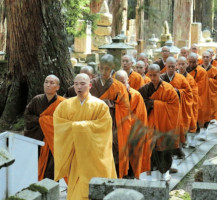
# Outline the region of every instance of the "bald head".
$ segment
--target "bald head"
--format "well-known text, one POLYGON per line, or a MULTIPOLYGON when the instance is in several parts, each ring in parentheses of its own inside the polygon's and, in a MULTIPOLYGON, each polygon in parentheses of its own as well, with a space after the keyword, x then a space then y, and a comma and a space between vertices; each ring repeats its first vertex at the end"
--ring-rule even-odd
POLYGON ((58 77, 54 75, 49 75, 45 78, 44 85, 44 92, 46 95, 49 102, 56 94, 60 87, 60 82, 58 77))
POLYGON ((188 60, 188 64, 191 69, 195 69, 197 67, 197 63, 198 55, 195 53, 190 53, 187 60, 188 60))
POLYGON ((122 68, 129 74, 131 70, 133 63, 133 58, 132 57, 128 55, 124 55, 122 58, 122 68))
POLYGON ((153 86, 157 87, 161 79, 160 78, 160 66, 157 64, 151 64, 148 69, 149 76, 151 80, 151 82, 155 85, 153 86))
POLYGON ((211 61, 214 55, 214 51, 215 50, 211 49, 206 50, 210 53, 210 59, 211 61))
POLYGON ((164 46, 163 48, 162 46, 161 53, 162 57, 165 62, 167 58, 168 58, 170 54, 170 48, 166 46, 164 46))
POLYGON ((115 74, 115 78, 119 81, 123 83, 127 88, 128 86, 128 75, 126 71, 122 70, 118 70, 115 74))
POLYGON ((168 63, 174 63, 175 64, 176 63, 176 59, 173 57, 168 57, 166 61, 166 65, 168 63))
POLYGON ((80 71, 80 73, 84 73, 88 75, 91 81, 93 79, 94 73, 93 68, 90 66, 83 66, 80 71))
POLYGON ((104 83, 110 78, 112 70, 114 69, 115 65, 114 61, 114 57, 110 54, 105 54, 100 60, 99 70, 100 72, 101 77, 104 83))
POLYGON ((175 74, 176 68, 176 59, 173 57, 168 57, 166 61, 166 69, 167 73, 169 76, 173 76, 175 74))
POLYGON ((143 76, 145 72, 146 68, 146 66, 144 62, 140 60, 140 61, 137 62, 135 66, 135 68, 137 72, 138 73, 142 75, 143 76))
POLYGON ((198 51, 198 46, 195 42, 194 44, 192 44, 191 48, 191 52, 196 53, 197 55, 198 51))
POLYGON ((189 49, 186 47, 182 47, 180 51, 180 55, 183 56, 187 58, 187 57, 189 54, 189 49))
POLYGON ((203 64, 205 67, 209 66, 210 63, 212 59, 211 53, 208 51, 204 51, 206 52, 203 52, 202 56, 203 64))
POLYGON ((198 59, 198 55, 197 54, 192 52, 192 53, 189 54, 188 59, 191 58, 193 58, 197 60, 198 59))
POLYGON ((181 56, 177 59, 177 65, 178 71, 180 74, 184 74, 186 71, 187 65, 188 67, 187 59, 185 57, 181 56))
POLYGON ((160 66, 157 64, 151 64, 148 69, 148 72, 153 71, 161 73, 160 72, 160 66))
POLYGON ((89 92, 89 91, 91 87, 90 79, 88 75, 84 73, 80 73, 82 74, 79 74, 75 77, 74 82, 74 88, 77 95, 81 102, 82 101, 88 96, 89 92))
POLYGON ((49 77, 53 79, 56 83, 58 85, 60 85, 60 81, 58 77, 55 75, 51 74, 47 76, 45 80, 49 77))

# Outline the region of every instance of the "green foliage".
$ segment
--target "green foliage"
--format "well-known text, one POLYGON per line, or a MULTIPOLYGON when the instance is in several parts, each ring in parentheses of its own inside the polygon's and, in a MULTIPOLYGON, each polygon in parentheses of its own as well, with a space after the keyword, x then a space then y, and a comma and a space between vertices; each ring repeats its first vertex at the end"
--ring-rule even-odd
POLYGON ((31 190, 32 191, 41 193, 42 195, 48 193, 48 192, 47 188, 44 187, 39 185, 33 184, 31 184, 27 189, 31 190))
POLYGON ((85 34, 85 31, 88 24, 91 24, 93 30, 96 26, 96 20, 98 19, 99 15, 90 13, 90 6, 89 8, 90 2, 92 0, 64 0, 63 3, 63 13, 65 17, 66 27, 67 32, 69 35, 78 36, 76 37, 81 36, 85 34), (84 20, 84 22, 80 28, 78 28, 79 24, 78 25, 78 20, 84 20))
POLYGON ((217 0, 214 0, 214 13, 217 13, 217 0))
POLYGON ((20 131, 24 129, 25 121, 25 119, 24 118, 21 118, 12 126, 12 130, 15 131, 20 131))

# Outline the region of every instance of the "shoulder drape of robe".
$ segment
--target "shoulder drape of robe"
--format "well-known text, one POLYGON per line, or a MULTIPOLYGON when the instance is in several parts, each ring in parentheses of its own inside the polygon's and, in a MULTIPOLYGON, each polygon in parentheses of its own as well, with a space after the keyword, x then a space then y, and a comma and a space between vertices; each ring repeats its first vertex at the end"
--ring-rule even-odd
POLYGON ((40 150, 40 154, 38 164, 38 174, 39 180, 42 180, 44 177, 45 170, 46 170, 49 153, 49 149, 51 151, 52 155, 54 155, 53 144, 54 139, 53 120, 53 114, 56 108, 65 98, 58 96, 55 102, 53 103, 45 110, 41 114, 39 118, 39 123, 43 133, 44 137, 43 142, 44 140, 45 144, 40 150))
POLYGON ((172 81, 170 81, 170 84, 175 88, 179 90, 180 96, 180 104, 181 102, 180 113, 180 142, 183 143, 185 142, 185 133, 189 130, 191 119, 192 109, 193 101, 193 97, 192 90, 188 82, 184 76, 180 74, 177 73, 176 72, 172 81))
MULTIPOLYGON (((179 133, 179 117, 180 107, 179 98, 175 90, 172 85, 163 81, 159 88, 148 98, 154 100, 154 104, 153 109, 150 113, 148 119, 148 126, 153 128, 158 131, 167 135, 170 131, 172 133, 171 144, 168 146, 166 146, 165 139, 165 137, 162 137, 156 140, 156 150, 158 151, 162 151, 170 149, 174 149, 179 148, 179 140, 180 142, 179 133)), ((148 88, 148 85, 143 86, 147 86, 148 88)))
POLYGON ((134 71, 129 75, 129 83, 130 87, 136 90, 139 90, 144 84, 144 80, 140 74, 134 71))
POLYGON ((213 66, 207 71, 207 72, 209 83, 210 98, 211 102, 211 119, 216 119, 217 121, 217 68, 213 66))
POLYGON ((89 95, 86 99, 82 106, 77 96, 64 101, 58 106, 53 115, 54 121, 54 150, 55 172, 55 180, 59 180, 63 177, 68 176, 68 189, 67 200, 80 200, 84 198, 88 198, 89 184, 90 179, 94 177, 116 178, 116 174, 112 152, 112 120, 110 115, 108 106, 98 98, 89 95))
POLYGON ((144 84, 146 84, 152 81, 151 80, 146 74, 145 78, 143 78, 144 82, 144 84))
POLYGON ((130 113, 130 109, 129 97, 127 91, 125 87, 122 83, 115 79, 113 79, 113 83, 112 84, 100 97, 101 100, 107 99, 111 100, 115 102, 115 118, 117 127, 118 137, 119 160, 119 177, 121 178, 126 175, 128 174, 129 162, 128 150, 127 146, 127 142, 131 126, 130 113))
POLYGON ((186 79, 188 82, 192 90, 193 98, 192 112, 191 117, 190 129, 189 130, 190 132, 195 133, 197 128, 197 124, 198 112, 198 87, 196 82, 192 76, 188 73, 187 72, 186 79))
POLYGON ((198 88, 198 120, 199 124, 203 126, 204 123, 210 121, 210 109, 211 104, 210 99, 209 87, 208 76, 205 69, 200 66, 197 66, 196 69, 193 70, 188 73, 193 76, 197 84, 198 88))
MULTIPOLYGON (((151 165, 151 138, 150 134, 146 132, 143 137, 144 138, 141 138, 139 143, 135 146, 134 147, 132 155, 130 157, 130 161, 134 174, 136 178, 139 178, 140 173, 146 171, 150 171, 151 165)), ((138 119, 140 121, 142 126, 147 126, 148 123, 146 105, 145 107, 144 101, 140 93, 134 89, 133 88, 129 88, 130 102, 131 118, 131 122, 132 128, 135 123, 138 119)), ((142 127, 138 127, 138 129, 140 128, 142 127)))

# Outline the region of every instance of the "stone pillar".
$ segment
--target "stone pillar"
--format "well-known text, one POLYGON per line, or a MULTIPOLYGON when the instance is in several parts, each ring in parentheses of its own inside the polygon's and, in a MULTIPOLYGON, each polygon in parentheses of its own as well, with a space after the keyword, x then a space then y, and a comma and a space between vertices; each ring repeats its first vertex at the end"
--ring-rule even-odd
POLYGON ((122 20, 121 27, 121 31, 124 31, 125 36, 126 35, 127 27, 127 16, 128 4, 128 0, 122 0, 121 3, 122 9, 122 13, 121 22, 122 20))
POLYGON ((196 44, 200 43, 201 39, 201 33, 202 35, 201 31, 201 27, 202 27, 201 23, 192 23, 191 28, 191 44, 197 43, 196 44))
POLYGON ((99 15, 100 13, 100 18, 97 22, 97 26, 95 30, 94 31, 95 35, 92 38, 92 47, 91 47, 93 51, 97 51, 99 50, 98 47, 103 45, 108 44, 112 42, 111 35, 112 27, 111 29, 112 21, 113 17, 112 16, 109 12, 109 10, 108 5, 106 1, 104 1, 100 10, 99 15))
POLYGON ((187 43, 187 46, 190 46, 191 38, 191 25, 193 18, 193 0, 177 0, 173 3, 175 3, 174 7, 174 11, 175 15, 174 14, 173 29, 173 34, 174 42, 175 46, 182 47, 181 45, 184 43, 187 43))

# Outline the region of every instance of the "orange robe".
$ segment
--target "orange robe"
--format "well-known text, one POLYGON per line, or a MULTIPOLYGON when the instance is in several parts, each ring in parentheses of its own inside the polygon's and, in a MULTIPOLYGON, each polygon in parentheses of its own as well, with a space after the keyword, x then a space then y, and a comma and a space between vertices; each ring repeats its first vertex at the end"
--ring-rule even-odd
POLYGON ((39 180, 42 180, 44 178, 44 174, 46 169, 49 153, 49 149, 51 152, 53 156, 54 154, 54 135, 53 118, 53 114, 56 108, 65 98, 58 96, 55 102, 50 105, 43 113, 41 113, 39 120, 40 126, 44 135, 44 140, 45 144, 40 150, 40 154, 38 164, 38 174, 39 180))
MULTIPOLYGON (((179 119, 180 105, 178 96, 175 90, 172 85, 164 81, 162 81, 157 89, 153 89, 154 91, 150 91, 151 86, 152 82, 147 84, 144 86, 139 90, 142 95, 145 102, 151 100, 153 100, 153 108, 150 112, 148 118, 148 126, 159 132, 167 135, 171 133, 172 139, 170 136, 170 142, 169 146, 167 142, 165 144, 165 137, 163 136, 156 135, 155 139, 157 139, 156 142, 155 147, 157 151, 163 151, 171 149, 175 149, 179 148, 179 139, 180 141, 179 132, 179 119), (149 91, 151 92, 149 95, 149 91)), ((153 85, 152 88, 154 87, 153 85)))
POLYGON ((205 69, 200 66, 198 66, 194 69, 193 70, 188 68, 189 74, 192 75, 196 82, 198 87, 198 120, 197 120, 201 128, 204 124, 204 123, 210 121, 210 110, 211 105, 210 98, 209 87, 208 76, 205 69))
POLYGON ((134 71, 132 71, 129 76, 129 83, 130 87, 131 87, 136 90, 138 90, 144 85, 144 81, 141 75, 138 73, 134 71))
POLYGON ((107 85, 108 81, 102 89, 106 91, 100 91, 100 86, 102 87, 98 76, 97 78, 96 78, 92 80, 92 84, 93 84, 91 89, 90 92, 93 96, 99 97, 100 99, 105 101, 108 100, 115 102, 115 120, 117 128, 118 145, 119 163, 119 177, 121 178, 127 175, 128 174, 129 164, 129 159, 128 148, 127 143, 129 134, 131 127, 130 110, 130 106, 128 93, 124 85, 116 79, 110 78, 110 85, 107 85))
MULTIPOLYGON (((132 148, 132 155, 130 155, 130 161, 134 174, 136 178, 139 178, 140 173, 146 171, 150 171, 151 165, 151 140, 150 136, 146 131, 146 134, 141 137, 136 145, 130 145, 131 149, 130 148, 130 153, 132 148)), ((144 101, 140 93, 134 89, 130 87, 128 91, 130 100, 131 121, 131 125, 133 128, 133 125, 137 126, 135 132, 133 132, 133 136, 135 140, 139 138, 140 137, 139 133, 145 125, 147 128, 147 120, 148 122, 147 116, 147 112, 146 107, 144 103, 144 101), (139 125, 138 123, 139 120, 139 125)))
POLYGON ((216 119, 217 121, 217 68, 213 66, 210 66, 207 70, 208 77, 209 83, 209 88, 211 104, 211 119, 216 119))
POLYGON ((147 75, 144 77, 143 76, 144 82, 144 84, 146 84, 152 81, 151 80, 147 75))
POLYGON ((217 59, 213 59, 212 66, 217 67, 217 59))
POLYGON ((197 124, 198 112, 198 87, 196 82, 192 76, 188 73, 187 72, 185 76, 192 90, 193 98, 192 112, 191 117, 190 129, 189 130, 190 132, 195 133, 197 128, 197 124))
POLYGON ((180 116, 180 142, 183 143, 185 142, 185 133, 189 130, 191 119, 192 109, 193 101, 193 97, 192 90, 188 82, 183 75, 176 73, 175 74, 171 82, 169 79, 166 73, 162 75, 162 79, 167 82, 168 82, 176 89, 178 89, 180 96, 180 105, 181 103, 180 111, 181 109, 180 116))

